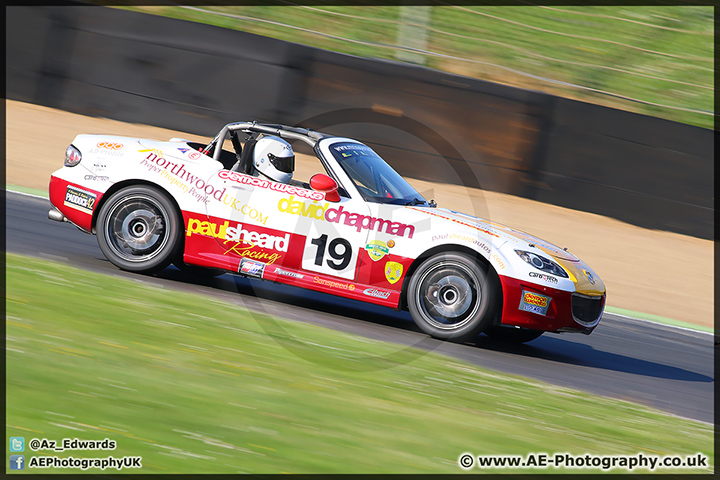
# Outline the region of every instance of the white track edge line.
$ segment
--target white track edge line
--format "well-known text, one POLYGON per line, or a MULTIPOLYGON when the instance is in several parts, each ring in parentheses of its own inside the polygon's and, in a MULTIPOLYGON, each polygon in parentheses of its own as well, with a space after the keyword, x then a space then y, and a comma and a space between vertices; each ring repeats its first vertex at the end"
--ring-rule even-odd
POLYGON ((715 332, 708 332, 703 330, 686 327, 677 325, 667 324, 652 320, 633 317, 617 313, 609 312, 603 312, 606 314, 634 320, 641 322, 649 323, 670 328, 673 328, 692 332, 696 333, 700 333, 710 335, 715 335, 715 332))
POLYGON ((35 194, 18 191, 9 189, 4 189, 8 192, 36 198, 49 200, 49 197, 42 196, 35 194))

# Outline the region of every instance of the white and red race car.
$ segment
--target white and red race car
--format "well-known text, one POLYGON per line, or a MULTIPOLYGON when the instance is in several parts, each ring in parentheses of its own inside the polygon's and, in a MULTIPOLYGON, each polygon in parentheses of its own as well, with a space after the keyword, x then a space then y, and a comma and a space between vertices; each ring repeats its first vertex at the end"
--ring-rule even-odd
POLYGON ((113 136, 78 135, 67 149, 64 167, 53 173, 50 181, 51 219, 71 222, 84 231, 96 235, 103 254, 119 268, 137 272, 154 272, 169 265, 205 267, 336 295, 396 309, 408 309, 419 327, 433 337, 463 342, 483 332, 506 341, 527 342, 547 331, 591 333, 600 321, 605 306, 605 286, 593 270, 574 255, 534 236, 479 218, 437 207, 433 201, 428 202, 368 146, 354 140, 290 126, 242 122, 227 124, 207 146, 179 139, 160 141, 113 136), (309 145, 326 171, 303 182, 276 183, 257 176, 252 159, 256 139, 268 135, 309 145), (222 149, 228 139, 233 151, 222 149), (239 134, 249 135, 243 146, 239 134))

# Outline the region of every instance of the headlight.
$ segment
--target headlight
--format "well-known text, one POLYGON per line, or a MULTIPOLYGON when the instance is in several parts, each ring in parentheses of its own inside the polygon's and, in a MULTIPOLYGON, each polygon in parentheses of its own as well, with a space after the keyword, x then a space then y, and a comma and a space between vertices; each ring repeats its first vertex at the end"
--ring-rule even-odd
POLYGON ((82 156, 79 150, 71 144, 66 150, 65 154, 65 158, 64 165, 70 167, 77 165, 81 160, 82 156))
POLYGON ((555 262, 547 258, 534 253, 520 250, 514 250, 527 263, 540 270, 563 278, 569 278, 569 276, 561 266, 555 262))

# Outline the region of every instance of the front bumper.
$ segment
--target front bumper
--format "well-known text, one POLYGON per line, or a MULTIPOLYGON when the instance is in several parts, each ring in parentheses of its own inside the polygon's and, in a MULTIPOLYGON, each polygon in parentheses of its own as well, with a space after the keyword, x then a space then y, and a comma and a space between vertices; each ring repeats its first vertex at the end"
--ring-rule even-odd
POLYGON ((595 293, 582 294, 560 290, 508 277, 500 276, 503 292, 502 324, 552 332, 577 332, 590 334, 600 321, 605 305, 606 296, 604 291, 599 291, 595 293), (538 298, 542 301, 547 298, 546 305, 531 311, 525 311, 528 297, 538 298))

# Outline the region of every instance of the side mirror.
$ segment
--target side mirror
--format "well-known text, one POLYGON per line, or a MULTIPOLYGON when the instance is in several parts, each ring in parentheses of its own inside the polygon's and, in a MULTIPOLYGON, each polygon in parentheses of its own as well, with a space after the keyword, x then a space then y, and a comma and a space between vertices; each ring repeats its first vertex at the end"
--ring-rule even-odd
POLYGON ((334 179, 324 174, 319 173, 312 176, 310 180, 310 185, 313 190, 324 192, 326 200, 332 202, 340 202, 340 197, 338 193, 338 186, 334 179))

